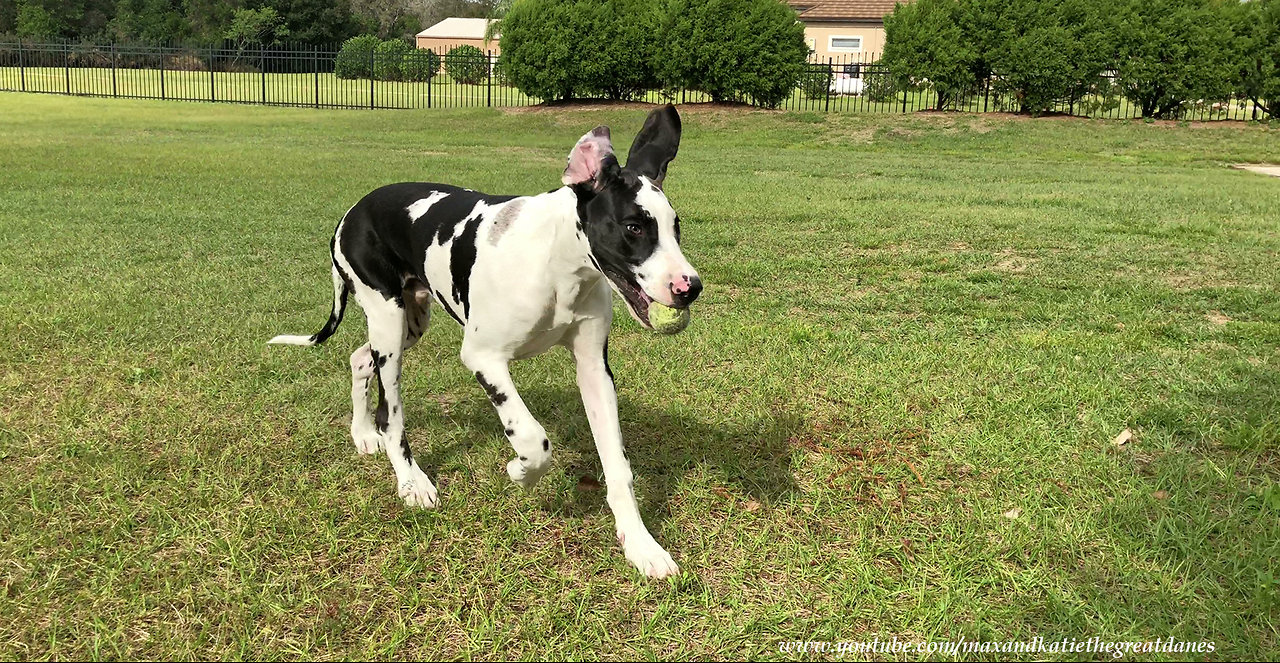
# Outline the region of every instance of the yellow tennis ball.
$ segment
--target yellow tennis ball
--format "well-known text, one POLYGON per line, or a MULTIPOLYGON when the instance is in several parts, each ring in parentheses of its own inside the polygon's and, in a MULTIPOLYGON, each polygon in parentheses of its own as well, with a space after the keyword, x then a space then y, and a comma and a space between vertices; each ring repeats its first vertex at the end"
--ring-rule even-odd
POLYGON ((675 334, 686 328, 691 320, 691 316, 687 308, 670 308, 655 301, 650 303, 648 311, 648 320, 654 331, 664 334, 675 334))

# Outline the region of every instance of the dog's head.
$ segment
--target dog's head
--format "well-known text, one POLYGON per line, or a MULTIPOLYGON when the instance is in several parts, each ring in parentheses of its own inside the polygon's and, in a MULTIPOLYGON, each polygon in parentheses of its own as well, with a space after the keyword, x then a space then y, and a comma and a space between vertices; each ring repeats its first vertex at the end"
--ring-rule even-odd
POLYGON ((573 189, 578 198, 578 221, 589 243, 593 261, 626 304, 633 317, 648 329, 648 305, 653 301, 675 308, 687 308, 703 290, 700 277, 681 252, 679 219, 663 190, 667 167, 678 151, 681 132, 680 118, 674 107, 668 104, 651 112, 632 144, 625 167, 620 166, 613 151, 608 127, 600 126, 583 136, 570 153, 562 181, 573 189))

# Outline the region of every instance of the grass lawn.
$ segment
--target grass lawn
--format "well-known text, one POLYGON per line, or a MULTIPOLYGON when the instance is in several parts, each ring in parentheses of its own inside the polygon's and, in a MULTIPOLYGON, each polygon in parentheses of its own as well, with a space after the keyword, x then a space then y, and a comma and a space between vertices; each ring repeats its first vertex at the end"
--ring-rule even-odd
POLYGON ((669 339, 642 332, 619 307, 610 351, 641 511, 685 572, 670 582, 643 581, 620 554, 603 494, 581 478, 601 476, 565 351, 514 365, 515 382, 556 443, 555 467, 531 495, 510 484, 502 468, 512 454, 486 398, 457 358, 459 329, 444 315, 408 357, 404 380, 411 445, 444 499, 439 511, 406 510, 385 457, 357 457, 349 438, 349 353, 365 339, 358 306, 329 344, 313 350, 264 345, 272 335, 318 330, 330 303, 327 245, 336 220, 365 192, 387 182, 432 179, 495 192, 536 193, 555 187, 572 142, 598 122, 613 126, 615 146, 629 146, 643 110, 359 112, 81 98, 0 93, 0 658, 784 658, 778 643, 791 640, 950 639, 1215 640, 1214 659, 1280 657, 1280 180, 1224 167, 1280 155, 1280 130, 1236 123, 1206 126, 966 115, 838 115, 690 110, 667 190, 682 218, 685 251, 707 284, 690 329, 669 339), (1128 427, 1135 438, 1119 448, 1111 440, 1128 427))

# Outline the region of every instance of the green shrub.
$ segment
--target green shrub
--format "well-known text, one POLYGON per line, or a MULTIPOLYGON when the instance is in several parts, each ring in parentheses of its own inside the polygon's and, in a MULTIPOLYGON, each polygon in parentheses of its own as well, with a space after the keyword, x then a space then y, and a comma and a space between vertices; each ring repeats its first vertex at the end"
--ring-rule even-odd
POLYGON ((477 84, 483 81, 488 75, 489 61, 487 55, 477 47, 469 45, 462 45, 454 48, 447 53, 444 58, 444 66, 446 71, 454 81, 465 84, 477 84))
POLYGON ((827 64, 808 64, 801 75, 799 86, 802 93, 808 98, 812 99, 825 98, 830 94, 830 88, 834 78, 834 73, 827 64))
POLYGON ((1059 102, 1065 103, 1083 96, 1112 60, 1115 47, 1113 32, 1103 5, 1095 0, 1003 0, 1002 2, 975 5, 988 13, 985 23, 992 32, 988 38, 974 40, 987 48, 978 58, 990 67, 996 93, 1015 99, 1020 112, 1039 113, 1051 110, 1059 102))
POLYGON ((439 72, 441 63, 440 58, 430 49, 415 49, 404 57, 402 68, 402 80, 409 81, 428 81, 439 72))
POLYGON ((1150 118, 1176 118, 1183 114, 1187 104, 1200 100, 1216 101, 1227 98, 1231 94, 1233 28, 1230 15, 1221 3, 1214 0, 1130 0, 1122 9, 1123 14, 1118 31, 1119 42, 1118 81, 1124 96, 1140 108, 1143 116, 1150 118))
POLYGON ((334 66, 334 73, 337 78, 344 79, 369 78, 372 74, 372 55, 381 44, 381 40, 373 35, 363 35, 346 39, 335 59, 334 66))
POLYGON ((876 68, 868 70, 864 69, 864 81, 863 96, 869 101, 876 103, 887 103, 897 100, 900 92, 892 75, 886 70, 876 68))
POLYGON ((515 3, 503 20, 499 68, 512 84, 526 94, 544 99, 567 99, 585 95, 622 99, 631 98, 658 85, 652 65, 658 56, 657 43, 660 21, 656 0, 618 0, 603 3, 596 0, 523 0, 515 3))
POLYGON ((379 80, 394 81, 402 79, 404 66, 407 57, 412 54, 414 48, 404 41, 392 39, 381 42, 375 49, 373 68, 374 77, 379 80))
POLYGON ((960 26, 967 23, 965 8, 956 0, 918 0, 908 4, 898 4, 893 12, 885 18, 886 42, 882 62, 889 67, 898 86, 910 89, 932 89, 937 93, 936 109, 942 109, 976 88, 979 54, 973 41, 960 26))
POLYGON ((715 101, 747 101, 771 108, 791 95, 804 72, 809 51, 804 39, 804 28, 791 7, 777 0, 665 0, 658 77, 669 87, 704 91, 715 101))

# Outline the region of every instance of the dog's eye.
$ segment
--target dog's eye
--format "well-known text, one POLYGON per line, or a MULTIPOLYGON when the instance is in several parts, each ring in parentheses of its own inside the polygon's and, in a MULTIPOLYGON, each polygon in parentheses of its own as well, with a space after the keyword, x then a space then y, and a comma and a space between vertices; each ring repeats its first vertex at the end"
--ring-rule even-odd
POLYGON ((643 236, 644 232, 643 228, 640 225, 632 223, 633 224, 627 224, 626 228, 629 233, 633 235, 638 237, 643 236))

